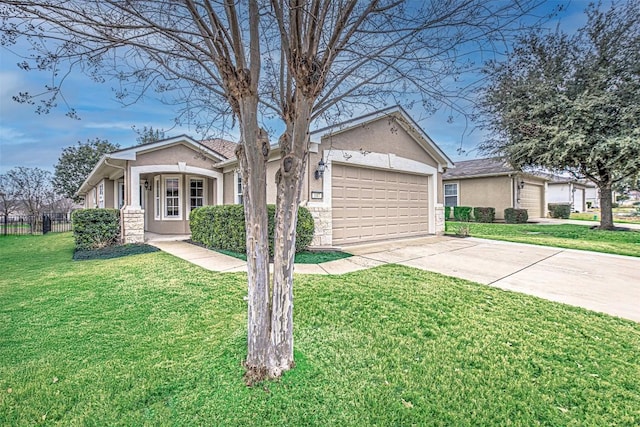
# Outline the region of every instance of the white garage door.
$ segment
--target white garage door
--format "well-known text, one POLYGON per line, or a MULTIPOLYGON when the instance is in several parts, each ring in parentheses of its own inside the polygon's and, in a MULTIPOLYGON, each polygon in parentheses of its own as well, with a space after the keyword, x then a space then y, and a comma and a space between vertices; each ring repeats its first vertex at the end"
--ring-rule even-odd
POLYGON ((332 201, 333 243, 337 245, 378 240, 390 238, 410 237, 428 234, 429 205, 427 176, 350 166, 333 163, 331 168, 332 178, 332 201))
POLYGON ((584 202, 584 196, 585 190, 583 189, 575 189, 574 194, 573 210, 579 212, 583 212, 585 203, 584 202))
POLYGON ((544 190, 544 186, 525 181, 525 185, 520 194, 520 208, 528 210, 528 218, 539 218, 543 217, 543 208, 542 203, 544 190))

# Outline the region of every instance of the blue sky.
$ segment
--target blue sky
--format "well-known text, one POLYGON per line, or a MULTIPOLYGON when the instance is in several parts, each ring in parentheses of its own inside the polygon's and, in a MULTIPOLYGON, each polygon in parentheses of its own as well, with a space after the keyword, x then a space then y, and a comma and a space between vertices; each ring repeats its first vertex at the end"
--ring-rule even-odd
MULTIPOLYGON (((151 98, 146 98, 133 105, 124 107, 117 101, 109 83, 98 84, 78 71, 70 75, 64 86, 64 95, 69 106, 75 108, 81 120, 69 119, 65 114, 67 110, 62 103, 48 114, 38 115, 33 106, 16 103, 11 98, 19 92, 39 93, 51 78, 50 73, 34 71, 26 72, 17 67, 20 52, 8 50, 0 46, 0 174, 16 166, 37 167, 52 171, 63 148, 96 137, 127 147, 135 144, 137 135, 132 127, 141 129, 145 126, 166 130, 166 137, 185 133, 198 139, 195 129, 187 127, 169 129, 173 126, 176 110, 151 98)), ((478 157, 475 147, 481 140, 483 135, 478 131, 470 132, 474 125, 465 121, 463 117, 455 117, 452 123, 447 122, 450 111, 440 111, 430 116, 419 110, 409 111, 413 117, 430 136, 454 161, 478 157), (459 155, 457 150, 461 145, 467 154, 459 155)), ((588 4, 587 0, 548 1, 545 7, 550 9, 558 4, 568 5, 567 10, 557 17, 561 27, 568 32, 574 31, 586 21, 583 11, 588 4)), ((238 135, 224 135, 228 139, 236 140, 238 135)), ((554 27, 555 21, 547 26, 554 27)))

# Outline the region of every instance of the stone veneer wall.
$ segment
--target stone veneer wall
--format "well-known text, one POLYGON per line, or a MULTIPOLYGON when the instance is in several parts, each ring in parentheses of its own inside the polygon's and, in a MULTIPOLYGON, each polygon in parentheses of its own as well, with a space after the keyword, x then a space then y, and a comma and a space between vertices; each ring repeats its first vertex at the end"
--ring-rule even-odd
POLYGON ((121 229, 123 243, 144 243, 144 210, 140 209, 135 209, 125 208, 121 210, 121 229))
POLYGON ((313 218, 315 223, 314 237, 310 246, 328 247, 332 245, 332 216, 331 209, 324 207, 307 207, 313 218))
POLYGON ((445 221, 444 210, 445 212, 444 206, 443 206, 439 204, 435 206, 435 234, 438 235, 443 235, 445 231, 445 221))

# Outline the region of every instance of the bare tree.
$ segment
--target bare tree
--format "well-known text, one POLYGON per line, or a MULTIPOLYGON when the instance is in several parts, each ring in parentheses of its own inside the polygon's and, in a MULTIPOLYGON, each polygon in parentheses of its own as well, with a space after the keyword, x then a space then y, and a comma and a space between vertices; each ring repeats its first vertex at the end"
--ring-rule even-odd
POLYGON ((13 182, 7 175, 3 174, 4 175, 0 175, 0 209, 1 213, 5 216, 9 216, 17 210, 19 202, 19 197, 13 182))
MULTIPOLYGON (((330 120, 338 114, 402 99, 433 111, 441 102, 455 108, 452 93, 461 96, 469 92, 446 88, 461 72, 469 68, 468 56, 494 51, 519 24, 518 20, 544 1, 459 0, 419 2, 395 0, 248 0, 240 2, 230 0, 134 1, 129 0, 73 1, 61 2, 2 0, 3 42, 7 46, 26 36, 36 51, 20 65, 26 70, 34 68, 50 70, 60 77, 60 64, 78 64, 100 83, 111 76, 121 85, 117 95, 125 102, 133 102, 153 89, 168 103, 171 98, 182 106, 179 118, 208 127, 210 123, 232 124, 236 121, 241 136, 237 154, 244 186, 244 206, 247 223, 248 301, 248 350, 245 362, 250 378, 276 377, 293 365, 293 263, 296 219, 309 143, 309 124, 315 117, 330 120), (280 116, 285 129, 279 140, 282 158, 277 176, 277 203, 273 283, 269 277, 266 196, 266 164, 271 150, 267 132, 258 126, 262 116, 280 116)), ((60 84, 53 84, 36 109, 45 113, 61 95, 60 84)), ((22 92, 16 100, 35 103, 39 98, 22 92)))
POLYGON ((52 174, 48 171, 38 168, 17 167, 8 171, 5 175, 9 182, 9 187, 13 189, 13 193, 17 208, 25 211, 28 215, 37 216, 41 215, 53 202, 56 198, 52 183, 52 174))

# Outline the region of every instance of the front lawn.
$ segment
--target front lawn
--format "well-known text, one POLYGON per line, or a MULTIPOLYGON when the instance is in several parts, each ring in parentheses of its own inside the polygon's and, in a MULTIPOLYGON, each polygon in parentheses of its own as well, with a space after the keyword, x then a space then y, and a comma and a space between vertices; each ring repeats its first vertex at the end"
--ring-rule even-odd
POLYGON ((592 229, 587 225, 568 225, 502 224, 464 223, 447 221, 446 226, 446 233, 456 233, 461 225, 469 227, 469 236, 491 239, 574 249, 586 250, 607 253, 640 257, 640 231, 636 230, 624 231, 608 231, 592 229))
MULTIPOLYGON (((640 215, 629 215, 637 211, 634 209, 630 209, 620 215, 620 209, 617 209, 618 212, 614 211, 614 223, 620 223, 624 224, 627 223, 636 224, 640 223, 640 215)), ((575 220, 596 221, 600 220, 600 211, 593 211, 595 212, 570 213, 570 219, 575 220)))
POLYGON ((213 273, 161 252, 104 260, 72 261, 72 236, 49 234, 45 236, 0 237, 0 425, 159 425, 282 426, 447 425, 464 426, 491 425, 609 425, 634 426, 640 423, 640 324, 432 273, 391 265, 341 276, 296 276, 295 301, 296 368, 279 381, 248 388, 242 381, 246 339, 246 275, 213 273))
MULTIPOLYGON (((336 260, 351 257, 352 255, 346 252, 334 251, 302 251, 295 254, 294 263, 303 264, 317 264, 336 260)), ((245 261, 247 260, 246 254, 222 249, 211 249, 223 254, 245 261)))

